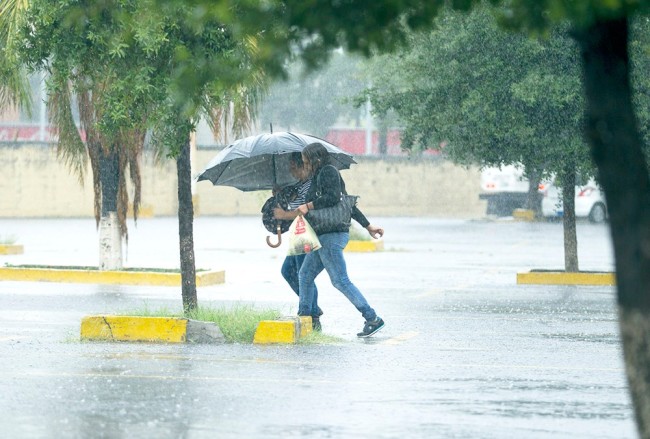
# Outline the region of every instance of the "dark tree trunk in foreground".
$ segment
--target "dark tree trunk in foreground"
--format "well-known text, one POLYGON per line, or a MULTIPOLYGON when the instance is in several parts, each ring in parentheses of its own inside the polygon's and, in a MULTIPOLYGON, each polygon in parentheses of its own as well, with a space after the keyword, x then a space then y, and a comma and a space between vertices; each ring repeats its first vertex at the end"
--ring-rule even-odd
POLYGON ((627 376, 640 436, 644 438, 650 437, 650 180, 642 150, 642 144, 633 110, 631 95, 628 51, 628 23, 624 18, 599 22, 576 35, 581 48, 587 103, 587 135, 605 194, 610 214, 610 223, 616 266, 619 318, 627 376))
POLYGON ((564 243, 565 261, 565 272, 579 272, 579 267, 577 245, 576 220, 575 211, 575 189, 576 179, 575 170, 568 170, 563 173, 561 182, 562 186, 563 218, 564 243))
POLYGON ((196 276, 195 261, 193 238, 193 206, 191 188, 191 173, 190 150, 189 134, 188 132, 187 141, 181 148, 177 161, 178 189, 178 213, 179 227, 180 259, 182 286, 182 294, 183 308, 186 313, 197 308, 196 276))

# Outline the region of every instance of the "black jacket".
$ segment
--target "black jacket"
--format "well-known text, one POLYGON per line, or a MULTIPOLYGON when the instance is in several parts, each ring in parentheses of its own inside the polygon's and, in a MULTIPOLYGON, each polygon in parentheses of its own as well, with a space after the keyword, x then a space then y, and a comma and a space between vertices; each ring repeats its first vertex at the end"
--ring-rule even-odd
MULTIPOLYGON (((322 208, 331 207, 339 202, 342 194, 347 194, 344 182, 338 170, 333 165, 326 165, 319 169, 316 174, 312 177, 312 183, 310 189, 306 195, 306 202, 312 202, 313 206, 315 210, 322 208)), ((352 218, 358 222, 363 228, 367 227, 370 223, 362 212, 355 206, 352 212, 352 218)))

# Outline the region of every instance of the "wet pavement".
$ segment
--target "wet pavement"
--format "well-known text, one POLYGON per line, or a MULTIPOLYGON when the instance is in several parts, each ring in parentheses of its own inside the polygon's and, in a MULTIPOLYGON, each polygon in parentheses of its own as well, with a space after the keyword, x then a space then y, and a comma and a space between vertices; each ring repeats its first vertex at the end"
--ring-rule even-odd
MULTIPOLYGON (((339 337, 342 342, 328 345, 263 346, 249 345, 158 345, 127 343, 79 343, 79 322, 84 315, 164 307, 177 311, 180 307, 180 288, 0 282, 0 436, 11 438, 157 437, 162 438, 254 437, 373 438, 636 438, 632 409, 626 388, 615 310, 615 293, 613 287, 516 285, 516 273, 536 268, 557 269, 563 267, 562 224, 450 220, 422 218, 371 218, 386 229, 384 253, 346 254, 350 277, 387 323, 386 328, 371 339, 356 339, 364 320, 323 274, 318 280, 325 333, 339 337)), ((248 302, 294 315, 298 301, 278 273, 286 248, 270 249, 263 240, 266 234, 258 217, 200 217, 195 220, 196 267, 226 270, 226 284, 198 288, 199 304, 217 307, 248 302)), ((13 235, 26 247, 24 255, 0 256, 0 264, 96 265, 98 254, 97 234, 93 219, 30 220, 0 219, 0 236, 13 235)), ((175 218, 142 219, 130 229, 126 265, 136 267, 178 267, 177 223, 175 218)), ((579 223, 578 236, 581 270, 613 270, 608 227, 579 223)))

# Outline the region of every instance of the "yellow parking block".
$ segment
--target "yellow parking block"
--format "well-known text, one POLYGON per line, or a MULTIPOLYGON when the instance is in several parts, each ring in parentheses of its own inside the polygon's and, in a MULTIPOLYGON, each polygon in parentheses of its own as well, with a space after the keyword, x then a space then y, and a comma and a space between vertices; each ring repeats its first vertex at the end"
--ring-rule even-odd
POLYGON ((187 319, 179 318, 151 317, 113 316, 89 316, 82 319, 81 326, 81 340, 121 341, 153 341, 175 343, 185 342, 187 331, 187 319))
POLYGON ((255 333, 253 342, 256 344, 290 344, 295 343, 302 337, 308 334, 312 331, 312 321, 311 317, 294 317, 284 317, 277 320, 268 320, 260 321, 255 333))
POLYGON ((11 244, 12 245, 6 244, 0 244, 0 255, 8 255, 23 254, 25 248, 21 245, 11 244))
POLYGON ((312 324, 312 318, 307 316, 299 316, 300 337, 303 337, 307 335, 312 332, 313 329, 312 324))
POLYGON ((533 210, 527 209, 522 209, 518 208, 513 210, 513 214, 512 215, 515 220, 522 221, 535 221, 535 213, 533 210))
POLYGON ((364 241, 360 240, 350 240, 343 251, 352 252, 367 252, 382 251, 384 248, 383 240, 364 241))
POLYGON ((525 273, 517 273, 517 284, 563 285, 616 285, 615 273, 607 272, 574 272, 552 271, 543 271, 533 271, 525 273))

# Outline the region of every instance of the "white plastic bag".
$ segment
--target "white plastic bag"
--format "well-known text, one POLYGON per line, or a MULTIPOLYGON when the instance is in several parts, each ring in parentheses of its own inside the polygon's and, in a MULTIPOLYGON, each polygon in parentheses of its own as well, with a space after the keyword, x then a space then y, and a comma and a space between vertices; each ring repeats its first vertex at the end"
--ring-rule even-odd
POLYGON ((289 229, 289 246, 287 254, 288 256, 310 253, 311 251, 315 251, 321 248, 320 242, 316 234, 308 222, 302 215, 298 215, 293 221, 289 229))

